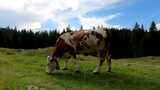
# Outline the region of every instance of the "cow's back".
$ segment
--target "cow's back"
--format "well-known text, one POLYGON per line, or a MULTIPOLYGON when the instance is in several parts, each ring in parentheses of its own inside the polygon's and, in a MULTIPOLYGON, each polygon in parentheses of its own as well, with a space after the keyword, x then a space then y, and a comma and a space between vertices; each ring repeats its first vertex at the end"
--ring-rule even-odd
POLYGON ((58 38, 64 39, 65 43, 74 48, 75 48, 76 52, 78 53, 87 54, 94 53, 98 52, 99 49, 104 49, 105 47, 105 39, 107 36, 105 31, 103 30, 79 30, 81 31, 68 32, 63 34, 58 38))

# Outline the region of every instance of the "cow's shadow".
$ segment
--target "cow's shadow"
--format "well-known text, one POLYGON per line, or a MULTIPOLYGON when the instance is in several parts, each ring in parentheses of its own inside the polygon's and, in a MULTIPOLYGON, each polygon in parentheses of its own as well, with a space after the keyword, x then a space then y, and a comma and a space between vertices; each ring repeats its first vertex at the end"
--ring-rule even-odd
POLYGON ((136 89, 147 89, 149 90, 153 88, 153 87, 158 88, 160 88, 159 83, 157 82, 153 82, 155 81, 148 80, 145 78, 132 75, 127 74, 120 72, 113 72, 109 73, 107 72, 101 73, 98 75, 94 75, 93 73, 89 72, 83 72, 77 73, 69 71, 70 72, 64 71, 66 72, 57 72, 51 75, 52 76, 62 81, 63 82, 64 80, 64 83, 58 83, 61 84, 64 88, 66 85, 70 85, 67 83, 73 84, 78 86, 79 84, 82 85, 87 85, 98 88, 99 86, 100 88, 98 89, 105 89, 103 88, 108 87, 114 89, 122 89, 120 88, 126 89, 124 88, 129 89, 127 88, 136 89), (153 85, 152 86, 152 87, 149 86, 153 85))

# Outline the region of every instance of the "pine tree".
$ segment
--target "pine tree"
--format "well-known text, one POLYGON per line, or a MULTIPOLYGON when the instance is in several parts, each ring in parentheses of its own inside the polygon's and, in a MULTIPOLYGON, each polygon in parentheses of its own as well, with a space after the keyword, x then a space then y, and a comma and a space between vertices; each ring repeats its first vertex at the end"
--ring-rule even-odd
POLYGON ((71 32, 73 30, 70 29, 70 25, 68 25, 66 29, 66 32, 71 32))
POLYGON ((140 28, 140 25, 136 22, 135 26, 134 27, 132 32, 131 41, 132 47, 133 57, 142 56, 143 48, 142 50, 142 45, 144 34, 144 29, 143 24, 140 28))
POLYGON ((80 28, 80 30, 83 30, 83 25, 81 25, 80 28))
POLYGON ((136 21, 135 27, 134 25, 133 31, 139 31, 140 27, 140 26, 136 21))
POLYGON ((144 32, 145 31, 144 28, 143 24, 142 24, 140 29, 144 32))
POLYGON ((149 29, 150 32, 154 32, 158 30, 157 29, 156 24, 153 20, 149 29))
POLYGON ((158 45, 159 42, 158 41, 159 37, 158 32, 156 25, 157 24, 153 21, 152 20, 151 25, 149 29, 150 33, 149 31, 150 39, 149 41, 150 45, 151 50, 150 48, 151 55, 156 55, 158 51, 159 46, 158 45))

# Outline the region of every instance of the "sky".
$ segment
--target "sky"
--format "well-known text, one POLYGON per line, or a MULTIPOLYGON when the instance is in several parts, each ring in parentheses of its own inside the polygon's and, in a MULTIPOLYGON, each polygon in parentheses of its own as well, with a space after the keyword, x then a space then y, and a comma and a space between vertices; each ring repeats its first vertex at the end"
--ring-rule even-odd
POLYGON ((71 29, 76 30, 74 29, 79 29, 82 24, 84 28, 89 29, 93 27, 94 26, 100 26, 102 25, 106 27, 124 28, 130 28, 134 27, 135 23, 137 22, 140 24, 144 24, 145 28, 148 28, 153 20, 156 22, 158 28, 160 29, 160 0, 0 0, 0 27, 8 27, 6 26, 15 27, 15 26, 19 29, 31 29, 36 31, 37 30, 51 30, 56 28, 60 31, 61 31, 69 25, 71 29))

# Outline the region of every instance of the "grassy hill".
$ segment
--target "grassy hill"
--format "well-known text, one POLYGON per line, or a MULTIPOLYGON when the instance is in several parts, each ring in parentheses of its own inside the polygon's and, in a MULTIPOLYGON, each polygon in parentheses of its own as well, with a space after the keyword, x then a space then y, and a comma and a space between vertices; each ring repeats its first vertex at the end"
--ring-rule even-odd
MULTIPOLYGON (((51 75, 46 74, 45 72, 45 68, 47 63, 46 57, 49 51, 48 49, 27 50, 19 49, 8 49, 0 48, 0 90, 160 90, 160 57, 148 57, 129 59, 121 59, 113 60, 113 72, 111 73, 106 72, 106 62, 103 66, 100 75, 96 75, 92 74, 92 71, 95 67, 97 60, 96 62, 97 57, 87 56, 79 56, 81 65, 81 72, 79 73, 75 73, 74 70, 74 66, 72 62, 70 62, 70 65, 69 70, 66 71, 60 70, 51 75)), ((62 69, 63 67, 63 58, 60 63, 62 69)))

